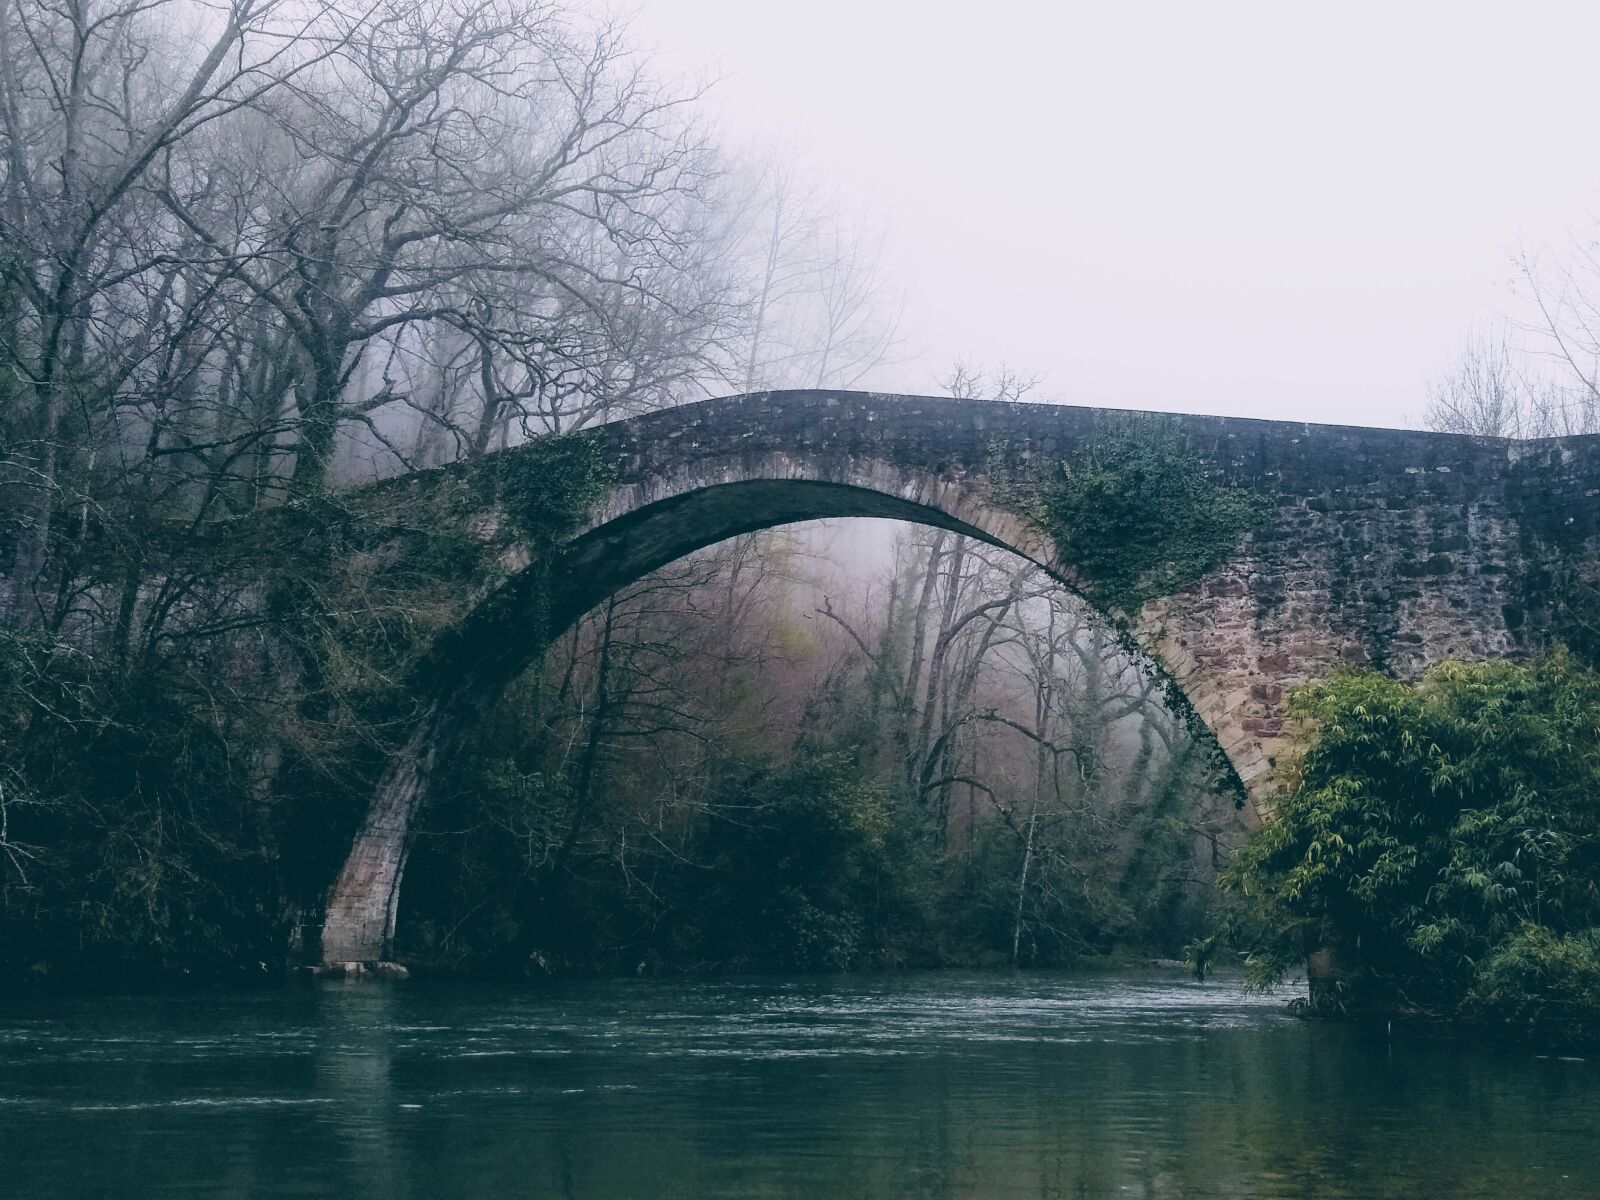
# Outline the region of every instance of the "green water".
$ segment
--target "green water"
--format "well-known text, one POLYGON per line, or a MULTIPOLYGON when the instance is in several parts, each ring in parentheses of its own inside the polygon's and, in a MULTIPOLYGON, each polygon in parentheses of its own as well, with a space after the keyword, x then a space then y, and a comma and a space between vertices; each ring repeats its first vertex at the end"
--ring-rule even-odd
POLYGON ((72 999, 0 1005, 0 1197, 792 1197, 819 1200, 847 1197, 1589 1197, 1600 1195, 1600 1062, 1294 1021, 1281 1011, 1282 998, 1246 998, 1232 985, 1197 986, 1177 974, 1104 977, 961 975, 563 984, 512 990, 462 986, 335 986, 246 995, 72 999))

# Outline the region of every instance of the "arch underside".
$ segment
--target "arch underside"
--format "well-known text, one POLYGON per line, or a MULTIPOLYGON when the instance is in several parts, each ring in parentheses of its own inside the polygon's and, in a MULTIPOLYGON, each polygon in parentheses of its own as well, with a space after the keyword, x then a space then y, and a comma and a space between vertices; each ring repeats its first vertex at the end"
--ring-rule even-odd
MULTIPOLYGON (((987 500, 987 480, 957 482, 907 473, 874 475, 869 469, 864 482, 760 475, 743 478, 700 479, 648 495, 619 487, 601 521, 572 540, 554 564, 544 589, 532 569, 517 573, 475 607, 453 634, 440 639, 426 671, 428 693, 411 737, 392 760, 328 900, 321 950, 326 963, 353 963, 380 958, 393 936, 396 903, 413 816, 425 797, 432 774, 454 752, 463 732, 495 699, 506 684, 536 661, 551 639, 617 591, 684 556, 731 537, 806 520, 849 517, 887 518, 942 528, 1013 553, 1040 568, 1080 599, 1067 568, 1052 560, 1053 548, 1025 520, 987 500)), ((1215 750, 1245 796, 1244 777, 1227 740, 1202 715, 1190 728, 1215 750)), ((1139 665, 1173 684, 1179 695, 1190 695, 1142 634, 1134 635, 1139 665)))
MULTIPOLYGON (((678 559, 732 537, 808 520, 857 517, 891 519, 943 529, 978 540, 1031 562, 1111 625, 1110 619, 1086 598, 1065 569, 1035 547, 1020 546, 1003 532, 1018 525, 1012 513, 999 516, 988 506, 963 505, 972 520, 957 516, 946 509, 873 488, 828 480, 762 478, 697 487, 647 503, 606 520, 575 539, 557 563, 550 593, 550 635, 557 636, 614 593, 678 559)), ((1191 709, 1184 716, 1196 736, 1206 743, 1242 799, 1250 794, 1225 743, 1214 728, 1191 709)), ((1136 633, 1124 645, 1137 664, 1165 681, 1177 696, 1187 691, 1136 633)))
POLYGON ((938 508, 869 488, 818 480, 761 479, 703 487, 651 503, 605 522, 577 538, 562 555, 552 581, 551 632, 561 632, 615 592, 688 554, 737 536, 809 520, 857 517, 891 519, 935 527, 968 536, 1022 557, 1059 579, 1058 573, 1039 558, 972 523, 938 508))

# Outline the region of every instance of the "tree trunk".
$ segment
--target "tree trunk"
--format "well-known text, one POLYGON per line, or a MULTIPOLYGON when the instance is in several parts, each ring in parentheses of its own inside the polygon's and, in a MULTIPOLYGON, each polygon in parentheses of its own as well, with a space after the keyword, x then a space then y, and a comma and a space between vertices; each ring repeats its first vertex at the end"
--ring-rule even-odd
POLYGON ((896 731, 898 747, 901 755, 907 796, 913 798, 920 766, 912 742, 912 721, 916 714, 916 700, 924 662, 928 615, 938 584, 938 569, 943 556, 943 545, 947 534, 941 530, 935 534, 929 554, 918 601, 913 615, 913 633, 905 682, 902 690, 900 720, 896 731))
POLYGON ((63 406, 51 382, 42 385, 38 439, 41 452, 30 483, 36 493, 31 515, 16 555, 12 573, 11 623, 25 630, 40 627, 42 611, 37 593, 48 563, 52 523, 58 498, 56 483, 59 453, 58 440, 63 406))
POLYGON ((1019 875, 1014 916, 1013 941, 1011 953, 1011 965, 1014 969, 1019 964, 1021 935, 1024 927, 1025 905, 1028 881, 1034 852, 1039 806, 1036 800, 1029 820, 1024 850, 1024 857, 1019 875))

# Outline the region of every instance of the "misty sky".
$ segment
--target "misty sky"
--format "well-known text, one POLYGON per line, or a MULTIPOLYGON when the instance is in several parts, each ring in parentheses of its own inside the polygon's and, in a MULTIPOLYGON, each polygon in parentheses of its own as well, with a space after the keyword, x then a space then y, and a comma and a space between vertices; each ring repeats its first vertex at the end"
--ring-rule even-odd
POLYGON ((886 225, 910 294, 906 359, 874 380, 876 386, 927 392, 956 355, 1044 373, 1049 394, 1069 402, 1376 424, 1415 423, 1425 405, 1427 382, 1445 368, 1470 330, 1511 309, 1514 253, 1564 245, 1600 212, 1600 163, 1592 127, 1600 108, 1600 5, 1507 3, 1050 4, 1000 0, 961 4, 834 0, 769 5, 745 0, 641 0, 634 33, 672 74, 720 76, 712 107, 730 139, 793 145, 850 202, 869 205, 886 225))

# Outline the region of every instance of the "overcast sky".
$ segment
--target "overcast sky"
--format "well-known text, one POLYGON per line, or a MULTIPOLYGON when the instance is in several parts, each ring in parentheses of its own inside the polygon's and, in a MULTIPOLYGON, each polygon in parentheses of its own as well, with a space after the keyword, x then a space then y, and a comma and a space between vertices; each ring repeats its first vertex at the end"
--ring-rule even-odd
POLYGON ((795 144, 832 187, 880 214, 909 287, 909 355, 875 384, 926 392, 956 355, 1043 373, 1049 393, 1067 402, 1374 424, 1415 423, 1428 388, 1471 329, 1509 307, 1515 252, 1563 244, 1599 211, 1600 3, 1051 3, 999 0, 955 4, 865 0, 642 0, 634 31, 672 74, 719 76, 712 107, 732 140, 795 144))

